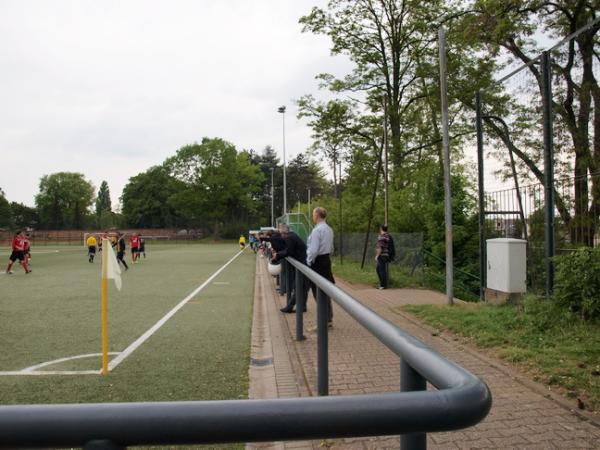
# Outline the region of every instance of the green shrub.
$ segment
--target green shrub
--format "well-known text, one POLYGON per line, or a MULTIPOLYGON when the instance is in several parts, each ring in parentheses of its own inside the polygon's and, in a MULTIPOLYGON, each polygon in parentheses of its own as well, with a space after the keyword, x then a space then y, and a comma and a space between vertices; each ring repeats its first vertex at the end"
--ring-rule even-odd
POLYGON ((556 303, 567 308, 571 311, 579 315, 582 319, 587 320, 600 317, 600 250, 586 247, 581 248, 570 254, 556 258, 556 279, 554 296, 556 303))

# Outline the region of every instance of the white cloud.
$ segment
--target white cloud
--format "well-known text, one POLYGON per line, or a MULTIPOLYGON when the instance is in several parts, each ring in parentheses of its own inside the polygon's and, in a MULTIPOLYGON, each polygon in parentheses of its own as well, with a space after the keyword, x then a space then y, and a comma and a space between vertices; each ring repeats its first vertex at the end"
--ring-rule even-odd
POLYGON ((346 73, 350 64, 342 58, 330 58, 328 39, 301 32, 298 19, 309 12, 314 4, 324 5, 325 1, 230 0, 224 1, 177 0, 173 1, 127 0, 96 1, 90 0, 0 0, 0 57, 4 64, 0 76, 0 122, 1 186, 10 200, 32 205, 40 176, 59 171, 79 171, 98 186, 104 178, 99 166, 107 160, 113 169, 108 180, 114 203, 129 178, 172 155, 180 146, 209 137, 221 137, 241 148, 261 150, 268 144, 281 151, 282 127, 278 106, 286 104, 286 147, 288 161, 310 144, 310 130, 295 118, 296 112, 292 101, 304 94, 318 92, 314 76, 319 72, 346 73))

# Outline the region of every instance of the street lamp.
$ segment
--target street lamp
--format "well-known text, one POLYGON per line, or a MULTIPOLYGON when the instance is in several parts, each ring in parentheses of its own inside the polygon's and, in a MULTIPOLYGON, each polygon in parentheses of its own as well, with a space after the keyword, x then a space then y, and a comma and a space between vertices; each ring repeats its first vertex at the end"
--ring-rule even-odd
POLYGON ((286 107, 285 105, 278 108, 278 112, 282 114, 283 122, 283 215, 285 215, 287 211, 287 202, 286 179, 286 163, 285 140, 285 117, 286 107))

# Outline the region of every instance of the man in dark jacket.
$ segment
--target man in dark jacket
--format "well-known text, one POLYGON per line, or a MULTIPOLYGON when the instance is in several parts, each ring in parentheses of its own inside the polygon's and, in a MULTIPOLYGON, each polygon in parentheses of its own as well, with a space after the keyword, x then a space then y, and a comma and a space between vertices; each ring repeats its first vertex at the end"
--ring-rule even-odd
MULTIPOLYGON (((306 265, 306 252, 307 248, 304 242, 295 232, 291 231, 287 224, 282 224, 278 227, 281 233, 285 244, 284 248, 276 252, 274 257, 274 261, 278 261, 289 256, 295 259, 301 263, 306 265)), ((292 313, 296 304, 295 279, 295 270, 291 270, 288 284, 291 288, 292 292, 290 296, 289 302, 281 311, 285 313, 292 313)), ((304 310, 306 310, 307 288, 307 283, 304 283, 301 294, 304 300, 304 310)))

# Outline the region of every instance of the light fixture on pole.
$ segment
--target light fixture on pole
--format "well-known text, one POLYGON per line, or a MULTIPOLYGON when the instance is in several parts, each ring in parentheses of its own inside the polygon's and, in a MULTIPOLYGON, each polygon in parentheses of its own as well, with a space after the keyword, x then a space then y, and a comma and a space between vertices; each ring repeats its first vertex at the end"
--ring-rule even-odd
POLYGON ((286 107, 285 105, 278 108, 278 112, 282 114, 283 122, 283 215, 287 214, 287 201, 286 178, 286 160, 285 137, 285 117, 286 107))

